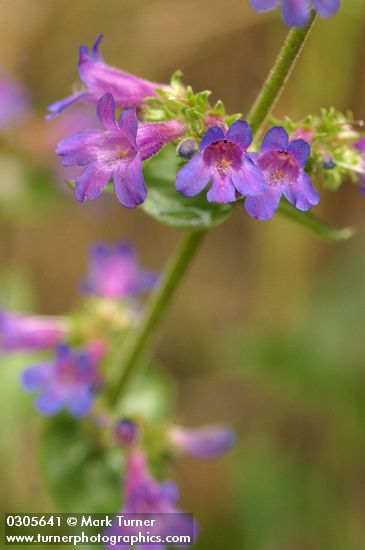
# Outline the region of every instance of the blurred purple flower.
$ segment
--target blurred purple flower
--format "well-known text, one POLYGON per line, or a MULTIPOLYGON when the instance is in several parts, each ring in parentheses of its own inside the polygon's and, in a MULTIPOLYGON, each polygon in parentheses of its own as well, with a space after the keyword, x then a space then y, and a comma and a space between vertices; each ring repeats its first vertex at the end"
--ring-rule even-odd
POLYGON ((87 46, 81 46, 79 50, 78 72, 81 79, 85 85, 86 89, 51 104, 48 109, 51 113, 48 118, 55 116, 72 104, 80 100, 85 103, 96 104, 100 97, 107 92, 113 95, 117 106, 124 109, 132 107, 137 108, 141 106, 146 98, 156 96, 156 88, 169 88, 169 86, 150 82, 128 73, 112 67, 104 63, 99 51, 99 46, 103 36, 99 34, 89 54, 87 46))
POLYGON ((284 21, 288 27, 303 27, 309 19, 311 8, 315 9, 321 17, 327 18, 335 14, 340 7, 340 0, 249 0, 251 6, 255 11, 260 12, 270 11, 280 5, 282 5, 282 12, 284 21))
POLYGON ((150 290, 154 288, 158 280, 158 276, 154 272, 142 270, 137 263, 136 251, 129 243, 122 243, 117 246, 108 246, 101 244, 94 246, 91 252, 90 259, 89 276, 82 285, 83 290, 106 298, 117 299, 131 297, 150 290))
POLYGON ((363 137, 353 143, 353 147, 358 151, 361 153, 361 166, 359 170, 359 179, 360 183, 359 190, 362 195, 365 195, 365 141, 365 137, 363 137))
POLYGON ((305 173, 304 168, 310 154, 310 147, 304 140, 300 139, 290 142, 287 132, 281 127, 273 127, 266 133, 260 148, 260 152, 251 154, 251 156, 263 174, 267 183, 266 191, 257 197, 246 197, 245 208, 249 215, 262 220, 270 219, 277 210, 282 195, 299 210, 306 211, 319 202, 319 195, 313 186, 310 177, 305 173))
POLYGON ((115 120, 115 103, 112 94, 106 93, 97 103, 97 114, 105 129, 101 130, 88 130, 74 134, 60 142, 55 152, 62 157, 62 165, 67 166, 86 166, 76 180, 75 196, 79 201, 90 200, 99 197, 106 185, 112 177, 114 181, 114 189, 121 204, 129 208, 135 207, 143 202, 147 195, 147 191, 142 172, 142 162, 155 154, 167 143, 176 139, 185 132, 185 126, 180 122, 173 120, 163 123, 139 123, 134 110, 130 109, 122 111, 117 123, 115 120))
POLYGON ((114 435, 117 442, 123 446, 127 446, 133 444, 137 441, 138 437, 138 429, 136 423, 128 419, 121 419, 114 427, 114 435))
POLYGON ((55 415, 63 409, 68 410, 70 414, 76 418, 84 417, 91 408, 95 392, 101 385, 101 379, 98 369, 98 364, 103 354, 102 346, 94 345, 81 352, 72 350, 68 345, 60 345, 57 350, 55 358, 52 362, 43 363, 29 368, 23 372, 22 385, 26 391, 39 393, 35 406, 39 412, 47 416, 55 415))
POLYGON ((250 158, 246 151, 252 141, 252 131, 245 121, 238 121, 231 125, 227 132, 219 126, 211 126, 205 134, 200 144, 200 151, 178 172, 176 180, 176 189, 184 195, 189 197, 199 194, 212 180, 212 184, 207 194, 208 201, 221 203, 234 202, 237 194, 254 196, 262 192, 265 188, 265 181, 259 170, 250 158))
MULTIPOLYGON (((124 506, 119 514, 164 514, 159 519, 158 524, 152 533, 160 537, 164 541, 168 535, 192 535, 195 539, 197 532, 197 525, 193 522, 190 516, 181 512, 176 505, 179 494, 177 486, 172 482, 157 483, 152 477, 148 468, 146 456, 143 451, 137 450, 128 454, 124 484, 124 506)), ((141 550, 164 550, 167 546, 163 544, 140 544, 135 547, 141 550)), ((125 534, 122 528, 115 525, 104 534, 117 536, 125 534)), ((116 548, 123 549, 123 545, 115 546, 109 545, 108 549, 116 548)), ((141 530, 137 526, 136 533, 141 530)), ((127 533, 131 533, 130 528, 127 533)))
POLYGON ((0 349, 7 350, 22 350, 45 349, 57 346, 65 337, 68 330, 66 322, 63 319, 55 317, 35 316, 0 311, 0 349))
POLYGON ((230 449, 235 444, 235 435, 232 429, 220 426, 210 426, 194 429, 189 429, 176 426, 169 430, 169 436, 175 446, 184 452, 199 458, 205 459, 216 458, 230 449))
POLYGON ((16 81, 8 75, 7 75, 0 71, 0 132, 10 126, 21 121, 27 112, 29 107, 29 99, 26 90, 16 81))

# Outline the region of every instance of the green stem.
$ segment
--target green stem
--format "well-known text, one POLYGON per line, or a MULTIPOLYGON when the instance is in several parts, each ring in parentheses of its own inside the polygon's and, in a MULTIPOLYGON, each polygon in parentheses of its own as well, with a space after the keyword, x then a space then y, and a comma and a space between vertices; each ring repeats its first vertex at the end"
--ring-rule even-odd
POLYGON ((272 110, 281 94, 295 64, 301 52, 315 19, 315 12, 312 12, 310 20, 304 28, 300 29, 292 29, 288 34, 284 44, 262 88, 252 106, 247 116, 247 120, 252 129, 253 135, 257 136, 267 117, 272 110))
POLYGON ((119 397, 139 362, 143 353, 151 338, 180 282, 187 270, 207 230, 201 230, 187 233, 180 242, 174 254, 166 266, 164 275, 161 284, 156 292, 152 295, 148 305, 146 314, 141 325, 133 334, 128 344, 125 355, 123 358, 123 372, 118 384, 113 389, 113 394, 112 399, 115 403, 119 397))
MULTIPOLYGON (((127 345, 122 360, 123 369, 120 380, 113 389, 112 402, 116 403, 122 394, 131 377, 140 365, 140 360, 145 350, 152 338, 164 313, 190 264, 207 230, 201 230, 187 233, 183 238, 173 256, 166 267, 160 288, 151 297, 145 316, 141 325, 133 334, 127 345)), ((249 113, 247 119, 252 128, 254 137, 258 134, 266 119, 278 98, 301 51, 314 20, 314 14, 305 28, 291 30, 265 83, 249 113)))

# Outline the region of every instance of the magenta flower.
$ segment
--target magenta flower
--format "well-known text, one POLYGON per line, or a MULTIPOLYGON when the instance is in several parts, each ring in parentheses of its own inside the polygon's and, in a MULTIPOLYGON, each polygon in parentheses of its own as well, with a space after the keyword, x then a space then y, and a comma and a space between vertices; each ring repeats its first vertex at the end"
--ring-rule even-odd
POLYGON ((216 458, 231 448, 235 442, 235 434, 230 428, 219 426, 211 426, 195 429, 188 429, 177 426, 169 429, 169 437, 175 446, 182 451, 193 456, 204 459, 216 458))
POLYGON ((98 364, 104 351, 99 345, 90 347, 82 352, 76 352, 66 345, 59 345, 54 361, 45 363, 31 367, 24 371, 22 378, 22 386, 26 391, 39 393, 35 405, 39 413, 49 416, 55 415, 63 409, 68 410, 70 414, 76 418, 84 417, 92 407, 95 391, 101 386, 101 379, 98 369, 98 364))
POLYGON ((65 337, 68 331, 67 324, 63 319, 55 317, 35 316, 0 311, 0 349, 9 350, 29 350, 53 348, 59 344, 65 337))
POLYGON ((178 172, 176 180, 176 189, 185 196, 193 196, 199 193, 212 181, 211 186, 207 194, 208 201, 221 203, 234 202, 237 198, 235 194, 253 196, 261 193, 265 188, 265 181, 259 170, 252 161, 246 151, 252 141, 252 131, 245 121, 238 121, 231 125, 227 132, 219 126, 212 126, 207 130, 200 144, 200 151, 178 172))
POLYGON ((80 201, 91 200, 99 197, 103 189, 112 177, 114 181, 114 189, 120 203, 129 208, 133 208, 146 200, 147 192, 142 172, 142 162, 158 152, 164 145, 182 135, 186 127, 180 122, 173 120, 163 123, 138 123, 135 111, 131 109, 123 110, 117 123, 115 119, 115 103, 112 95, 107 92, 97 103, 97 114, 105 130, 88 130, 77 133, 61 141, 56 148, 56 153, 62 157, 62 164, 67 167, 76 165, 85 167, 76 180, 75 197, 80 201))
POLYGON ((154 288, 158 280, 158 276, 153 272, 142 270, 137 263, 136 251, 132 246, 126 243, 121 243, 119 246, 111 247, 101 244, 95 246, 92 250, 90 260, 89 276, 83 284, 84 290, 106 298, 117 299, 131 297, 150 290, 154 288))
POLYGON ((313 186, 310 177, 305 173, 304 168, 310 154, 310 147, 304 140, 300 139, 290 142, 287 132, 282 127, 274 127, 268 131, 263 140, 259 153, 250 154, 263 174, 267 183, 266 189, 261 195, 254 197, 248 197, 245 201, 245 208, 250 216, 263 220, 271 218, 277 210, 282 195, 299 210, 306 211, 319 202, 319 195, 313 186))
MULTIPOLYGON (((178 497, 178 490, 175 484, 170 482, 158 483, 153 479, 149 471, 145 454, 139 450, 135 450, 128 455, 124 483, 124 505, 120 514, 139 514, 145 514, 149 515, 160 514, 157 524, 153 530, 149 528, 150 532, 164 540, 167 536, 180 535, 188 535, 195 539, 197 527, 190 516, 181 512, 176 505, 178 497)), ((167 548, 165 544, 142 544, 135 546, 140 550, 163 550, 167 548)), ((125 530, 116 524, 105 533, 116 536, 125 534, 125 530)), ((111 550, 113 548, 122 549, 126 546, 120 545, 111 545, 106 547, 111 550)), ((135 534, 142 529, 137 527, 135 534)), ((130 528, 127 533, 132 533, 130 528)))
POLYGON ((327 18, 335 14, 338 10, 340 6, 340 0, 249 0, 251 7, 258 12, 263 12, 271 10, 280 5, 282 5, 282 13, 284 21, 288 27, 303 27, 309 19, 311 8, 315 9, 321 17, 327 18))
POLYGON ((81 46, 79 50, 78 72, 81 79, 85 85, 86 89, 51 104, 48 108, 51 114, 47 118, 52 118, 77 101, 90 104, 96 104, 100 97, 108 92, 112 94, 118 107, 123 108, 137 108, 141 106, 146 98, 156 96, 156 88, 169 88, 169 86, 161 84, 153 83, 105 64, 99 52, 99 46, 103 36, 99 34, 89 54, 87 46, 81 46))

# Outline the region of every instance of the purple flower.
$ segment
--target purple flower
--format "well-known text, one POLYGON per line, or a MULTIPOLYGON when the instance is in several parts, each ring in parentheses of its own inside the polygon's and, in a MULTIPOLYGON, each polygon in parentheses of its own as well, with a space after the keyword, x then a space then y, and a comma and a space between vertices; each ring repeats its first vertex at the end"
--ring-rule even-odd
POLYGON ((153 272, 142 270, 138 264, 135 249, 127 243, 122 243, 115 247, 100 244, 93 247, 90 257, 90 262, 89 275, 87 279, 83 284, 83 290, 108 298, 115 299, 131 297, 152 289, 156 284, 158 280, 158 276, 153 272))
POLYGON ((134 109, 129 109, 122 111, 117 123, 115 120, 115 103, 112 95, 107 92, 97 103, 97 114, 105 129, 101 130, 88 130, 74 134, 60 142, 55 152, 62 157, 62 165, 67 166, 77 165, 85 167, 76 180, 75 197, 80 201, 90 200, 99 197, 106 185, 112 177, 114 181, 114 189, 121 204, 129 208, 135 207, 143 202, 147 195, 147 191, 142 172, 142 162, 157 153, 164 145, 182 135, 186 127, 180 122, 173 120, 163 123, 138 123, 134 109))
POLYGON ((44 349, 55 347, 63 340, 68 331, 66 323, 63 319, 54 317, 38 316, 11 313, 0 310, 0 349, 11 350, 21 350, 44 349))
POLYGON ((114 427, 114 435, 117 442, 123 446, 127 446, 133 444, 137 441, 138 437, 138 429, 136 423, 128 419, 121 419, 114 427))
POLYGON ((169 88, 169 86, 150 82, 128 73, 112 67, 105 64, 99 52, 99 46, 103 37, 99 34, 89 54, 87 46, 81 46, 79 50, 78 72, 81 79, 85 85, 86 89, 65 98, 50 105, 48 109, 51 113, 48 118, 55 116, 72 104, 80 100, 85 103, 96 104, 100 97, 107 92, 111 93, 114 97, 117 106, 121 108, 140 107, 146 98, 156 96, 156 88, 169 88))
MULTIPOLYGON (((128 454, 124 484, 124 505, 120 514, 162 514, 153 530, 153 535, 158 536, 163 540, 170 535, 189 535, 195 538, 197 527, 189 515, 183 513, 177 508, 176 503, 179 495, 176 485, 170 482, 158 483, 153 479, 149 471, 145 454, 139 449, 128 454)), ((139 544, 135 547, 141 550, 162 550, 166 549, 166 544, 139 544)), ((124 529, 116 524, 105 533, 111 536, 116 536, 126 534, 124 529)), ((126 546, 118 545, 111 545, 106 548, 122 549, 126 546)), ((136 527, 136 534, 142 529, 136 527)), ((133 533, 129 528, 127 533, 133 533)))
POLYGON ((211 186, 207 194, 208 201, 223 203, 236 201, 236 194, 254 196, 261 193, 265 188, 265 183, 262 175, 250 158, 246 151, 252 141, 252 131, 245 121, 238 121, 231 125, 227 132, 219 126, 211 126, 205 134, 200 144, 200 151, 178 172, 176 180, 176 189, 185 196, 194 196, 201 192, 211 180, 211 186))
POLYGON ((219 426, 211 426, 195 429, 188 429, 176 426, 169 430, 169 436, 173 443, 180 449, 186 453, 204 459, 216 458, 231 448, 235 441, 235 434, 230 428, 219 426))
POLYGON ((280 5, 282 5, 282 12, 285 23, 290 27, 303 27, 309 19, 311 8, 315 9, 321 17, 327 18, 335 14, 338 10, 340 6, 340 0, 249 0, 251 7, 258 12, 263 12, 271 10, 280 5))
POLYGON ((259 153, 250 154, 263 174, 267 183, 266 190, 259 196, 246 198, 245 208, 249 215, 262 220, 270 219, 277 209, 282 195, 299 210, 306 211, 319 202, 319 195, 313 186, 310 177, 305 173, 304 168, 310 154, 310 147, 304 140, 298 139, 289 143, 288 133, 281 127, 274 127, 268 131, 263 140, 259 153))
POLYGON ((28 96, 24 88, 17 82, 9 76, 1 72, 0 73, 0 130, 3 130, 14 124, 19 123, 25 115, 29 107, 29 101, 28 96))
POLYGON ((71 415, 77 418, 85 416, 91 408, 95 392, 101 385, 101 379, 98 370, 98 363, 101 358, 101 350, 99 346, 94 347, 90 346, 87 350, 81 352, 73 351, 68 345, 59 345, 54 361, 45 363, 31 367, 24 371, 22 378, 22 385, 25 390, 31 392, 37 392, 36 408, 42 414, 49 416, 55 415, 63 409, 67 409, 71 415))

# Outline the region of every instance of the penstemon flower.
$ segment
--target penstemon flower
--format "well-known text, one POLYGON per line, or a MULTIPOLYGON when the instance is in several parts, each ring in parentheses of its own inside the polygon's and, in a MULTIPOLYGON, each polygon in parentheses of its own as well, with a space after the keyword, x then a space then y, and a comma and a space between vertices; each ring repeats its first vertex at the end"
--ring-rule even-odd
POLYGON ((99 197, 103 189, 112 177, 114 181, 114 189, 120 203, 129 208, 133 208, 144 202, 147 196, 147 191, 142 172, 142 162, 155 154, 166 144, 184 134, 186 126, 178 121, 173 120, 162 123, 139 123, 134 109, 123 110, 117 122, 115 118, 115 103, 112 95, 108 93, 99 99, 97 106, 97 114, 105 130, 88 130, 73 135, 61 141, 57 146, 56 153, 62 157, 63 166, 72 166, 77 165, 85 167, 76 180, 75 196, 80 201, 90 200, 99 197))
POLYGON ((262 142, 259 153, 252 153, 252 157, 264 176, 267 183, 266 189, 261 195, 253 197, 247 197, 245 201, 245 208, 250 216, 263 220, 271 218, 277 210, 282 195, 299 210, 306 211, 319 202, 319 195, 313 186, 310 177, 305 173, 304 168, 310 154, 310 148, 307 142, 299 138, 289 143, 289 137, 286 131, 281 127, 274 127, 267 132, 262 142))
POLYGON ((67 322, 63 319, 55 317, 37 316, 20 314, 0 311, 0 349, 7 350, 21 350, 19 351, 29 350, 46 349, 55 347, 64 339, 67 334, 68 330, 67 322))
MULTIPOLYGON (((144 452, 138 449, 133 451, 128 455, 124 483, 124 506, 119 514, 164 514, 159 518, 157 530, 154 531, 154 535, 161 537, 162 542, 168 536, 176 534, 185 534, 190 535, 192 526, 191 518, 180 511, 176 504, 179 494, 177 486, 171 482, 165 482, 160 484, 151 477, 147 463, 147 458, 144 452)), ((123 534, 123 529, 117 525, 113 525, 105 534, 117 536, 123 534)), ((167 548, 165 544, 151 546, 160 550, 167 548)), ((144 550, 150 546, 141 543, 137 548, 144 550)), ((194 536, 197 532, 197 527, 194 522, 193 526, 194 536)), ((114 548, 114 546, 107 546, 107 548, 114 548)))
POLYGON ((117 299, 132 297, 153 289, 158 280, 157 274, 150 271, 143 270, 138 266, 135 248, 127 243, 120 243, 120 245, 115 247, 99 244, 93 247, 91 251, 89 265, 89 273, 88 277, 82 284, 83 290, 106 298, 117 299))
POLYGON ((81 79, 85 85, 86 89, 51 104, 48 109, 51 113, 48 118, 55 116, 71 105, 78 101, 90 104, 96 104, 100 97, 107 92, 112 94, 118 107, 123 108, 139 108, 147 97, 152 97, 156 95, 156 89, 169 89, 168 85, 153 83, 105 64, 99 52, 99 46, 103 36, 99 34, 89 54, 87 46, 81 46, 79 50, 78 72, 81 79))
POLYGON ((282 13, 284 21, 289 27, 303 27, 307 22, 309 18, 311 9, 315 9, 320 16, 326 18, 335 14, 338 10, 340 6, 340 0, 249 0, 251 7, 258 12, 263 12, 271 10, 275 8, 279 5, 282 5, 282 13))
POLYGON ((234 445, 235 439, 235 435, 231 428, 219 426, 210 426, 193 429, 189 429, 178 426, 175 426, 169 429, 169 437, 174 445, 180 450, 188 454, 204 459, 216 458, 230 449, 234 445))
POLYGON ((245 121, 237 121, 229 127, 228 132, 217 126, 210 127, 205 134, 200 144, 200 150, 178 173, 176 179, 176 190, 189 197, 199 194, 211 180, 212 184, 207 194, 208 201, 221 203, 234 202, 236 198, 236 193, 243 195, 255 196, 265 191, 265 181, 260 171, 252 161, 246 151, 252 141, 252 131, 245 121))
POLYGON ((44 363, 31 367, 24 371, 22 378, 22 385, 26 391, 39 393, 35 405, 38 411, 42 414, 49 416, 55 415, 63 409, 67 409, 71 415, 77 418, 85 416, 92 406, 95 392, 101 385, 101 378, 98 367, 104 352, 103 346, 96 342, 94 346, 90 344, 86 350, 81 352, 75 351, 66 345, 59 345, 54 361, 44 363))

